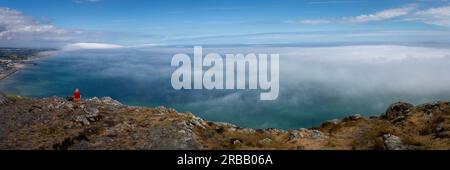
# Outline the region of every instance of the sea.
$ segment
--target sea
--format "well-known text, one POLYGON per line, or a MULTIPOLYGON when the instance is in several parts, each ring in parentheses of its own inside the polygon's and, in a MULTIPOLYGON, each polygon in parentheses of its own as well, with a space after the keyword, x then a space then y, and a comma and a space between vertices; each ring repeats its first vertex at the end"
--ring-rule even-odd
POLYGON ((350 115, 359 114, 367 117, 384 113, 390 104, 400 101, 412 103, 416 105, 441 100, 450 100, 450 49, 439 47, 392 45, 348 45, 344 46, 288 46, 273 46, 203 47, 203 54, 217 53, 223 56, 227 54, 262 54, 280 54, 279 75, 279 97, 275 100, 260 100, 261 90, 256 89, 230 90, 189 90, 185 89, 177 90, 172 87, 171 80, 172 73, 178 68, 170 65, 174 54, 185 53, 192 56, 193 48, 185 46, 107 49, 86 49, 54 51, 50 56, 36 59, 34 65, 30 65, 5 79, 0 81, 0 91, 7 93, 30 97, 71 96, 75 88, 79 88, 83 99, 95 97, 109 96, 127 105, 152 107, 163 106, 175 109, 180 112, 190 112, 206 120, 231 123, 243 127, 293 129, 315 127, 328 120, 343 118, 350 115))

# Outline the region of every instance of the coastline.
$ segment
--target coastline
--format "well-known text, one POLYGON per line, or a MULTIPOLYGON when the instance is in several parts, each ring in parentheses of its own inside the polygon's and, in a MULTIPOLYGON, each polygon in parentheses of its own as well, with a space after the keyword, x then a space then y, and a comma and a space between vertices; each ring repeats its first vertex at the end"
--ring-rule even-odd
POLYGON ((21 62, 17 63, 13 63, 13 66, 7 70, 4 70, 0 72, 0 81, 4 80, 5 79, 14 74, 20 70, 25 68, 27 64, 35 64, 33 63, 24 63, 21 62))
POLYGON ((42 58, 47 57, 51 55, 52 50, 48 50, 50 51, 41 51, 28 57, 25 59, 15 60, 17 59, 11 59, 7 57, 5 59, 1 58, 0 61, 1 66, 0 73, 0 81, 1 81, 11 76, 21 70, 26 68, 29 65, 36 65, 35 61, 42 58))

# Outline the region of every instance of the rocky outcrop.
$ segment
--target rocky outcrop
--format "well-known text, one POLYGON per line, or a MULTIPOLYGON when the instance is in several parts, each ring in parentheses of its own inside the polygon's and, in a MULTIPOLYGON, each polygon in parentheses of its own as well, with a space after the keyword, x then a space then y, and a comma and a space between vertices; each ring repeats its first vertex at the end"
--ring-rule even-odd
POLYGON ((211 122, 202 119, 189 112, 185 113, 178 112, 174 109, 162 107, 151 108, 127 106, 109 97, 94 98, 77 102, 67 101, 61 98, 53 97, 40 99, 16 97, 9 97, 0 93, 0 149, 73 149, 77 150, 96 149, 259 149, 375 149, 395 150, 426 149, 450 149, 450 105, 447 101, 421 105, 416 107, 405 103, 396 103, 390 106, 386 112, 379 117, 366 118, 358 114, 347 117, 341 120, 337 119, 327 122, 316 128, 308 129, 304 128, 293 130, 243 128, 229 123, 211 122))
POLYGON ((411 113, 411 111, 410 109, 414 107, 412 104, 402 102, 398 102, 391 105, 389 107, 382 117, 386 119, 396 121, 394 120, 404 119, 407 115, 411 113))
POLYGON ((406 150, 407 148, 403 143, 401 139, 398 137, 390 134, 387 134, 383 135, 384 146, 386 150, 406 150))

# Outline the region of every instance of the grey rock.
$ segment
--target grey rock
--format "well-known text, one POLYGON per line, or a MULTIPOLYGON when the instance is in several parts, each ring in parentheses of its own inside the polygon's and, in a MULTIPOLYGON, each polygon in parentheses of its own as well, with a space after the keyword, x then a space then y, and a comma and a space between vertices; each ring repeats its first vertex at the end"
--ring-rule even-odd
POLYGON ((88 101, 96 103, 100 103, 101 101, 98 97, 94 97, 88 100, 88 101))
POLYGON ((214 124, 218 126, 231 127, 237 128, 237 126, 233 124, 224 122, 215 122, 214 124))
POLYGON ((402 102, 398 102, 389 106, 389 107, 385 113, 384 113, 382 117, 389 120, 393 120, 401 118, 406 116, 410 114, 410 109, 414 107, 412 104, 402 102))
POLYGON ((326 123, 332 124, 335 125, 339 124, 343 121, 340 119, 334 119, 326 121, 326 123))
POLYGON ((72 103, 70 102, 68 102, 64 104, 64 108, 69 109, 73 109, 74 107, 72 103))
POLYGON ((5 94, 0 92, 0 105, 6 104, 10 102, 6 95, 5 94))
POLYGON ((357 114, 350 116, 349 119, 354 120, 358 120, 363 118, 363 116, 359 114, 357 114))
POLYGON ((384 136, 383 134, 384 146, 386 150, 404 150, 408 148, 403 144, 402 139, 398 137, 390 134, 385 134, 384 136))
POLYGON ((255 129, 247 128, 243 128, 245 129, 240 129, 241 132, 248 134, 255 134, 256 132, 256 130, 255 129))
POLYGON ((51 111, 55 110, 55 106, 53 104, 49 104, 48 106, 47 104, 47 108, 50 112, 51 111))
POLYGON ((320 131, 318 130, 312 130, 308 129, 302 128, 296 133, 299 133, 300 134, 300 138, 326 138, 327 136, 320 131))
POLYGON ((116 106, 120 106, 123 104, 115 100, 110 97, 103 97, 100 99, 102 103, 107 104, 113 105, 116 106))
POLYGON ((263 145, 268 145, 272 143, 273 141, 272 140, 268 138, 264 138, 264 139, 258 141, 258 144, 263 145))
POLYGON ((233 127, 232 127, 227 129, 229 130, 227 131, 234 132, 238 129, 233 127))
POLYGON ((81 123, 83 125, 90 125, 90 123, 88 119, 83 115, 77 115, 73 117, 73 121, 78 122, 76 123, 81 123))
POLYGON ((163 111, 167 110, 166 107, 162 106, 158 106, 154 108, 157 110, 165 110, 163 111))
POLYGON ((115 128, 116 127, 109 127, 111 128, 106 128, 105 132, 104 133, 105 136, 110 137, 116 137, 118 134, 115 128))
POLYGON ((188 121, 188 123, 200 128, 205 129, 206 129, 205 125, 207 124, 203 121, 203 119, 195 117, 195 118, 192 119, 188 121))
POLYGON ((313 133, 311 133, 313 138, 320 138, 326 136, 324 135, 323 134, 321 131, 317 130, 312 130, 311 132, 313 133))
POLYGON ((87 107, 84 109, 85 113, 87 113, 89 115, 94 116, 98 116, 99 112, 99 110, 97 108, 93 107, 87 107))
POLYGON ((97 108, 93 107, 88 107, 84 109, 84 112, 88 114, 84 116, 87 118, 90 122, 95 122, 99 120, 100 120, 99 110, 97 108))
POLYGON ((291 132, 289 135, 289 140, 293 140, 297 139, 304 138, 304 137, 305 136, 300 133, 296 131, 295 132, 291 132))
POLYGON ((239 140, 234 140, 233 143, 233 145, 242 145, 242 142, 239 140))
POLYGON ((267 130, 266 128, 266 132, 277 133, 277 134, 284 133, 287 131, 279 129, 272 128, 268 128, 267 130))
POLYGON ((63 102, 58 102, 54 107, 56 108, 54 109, 59 109, 63 106, 64 106, 65 103, 63 102))

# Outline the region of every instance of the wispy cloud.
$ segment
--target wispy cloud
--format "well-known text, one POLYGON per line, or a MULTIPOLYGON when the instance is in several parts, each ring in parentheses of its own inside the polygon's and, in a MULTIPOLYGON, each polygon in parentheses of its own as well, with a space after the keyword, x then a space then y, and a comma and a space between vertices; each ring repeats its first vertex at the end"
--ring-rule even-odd
POLYGON ((410 18, 408 18, 408 20, 413 21, 418 21, 434 25, 450 27, 450 5, 448 6, 440 7, 427 9, 427 10, 418 11, 410 18))
POLYGON ((427 24, 441 26, 446 27, 450 27, 450 5, 425 9, 419 9, 417 4, 410 4, 405 6, 397 8, 393 8, 384 10, 370 14, 361 14, 363 15, 345 17, 334 19, 327 18, 315 19, 293 20, 289 20, 284 23, 297 24, 314 25, 321 24, 325 24, 336 23, 341 24, 358 23, 362 23, 382 21, 397 19, 408 22, 421 22, 427 24))
POLYGON ((343 20, 347 22, 354 23, 359 23, 375 21, 379 21, 392 19, 408 15, 412 12, 417 8, 416 5, 408 5, 408 6, 397 8, 389 9, 378 12, 371 14, 366 14, 353 17, 344 18, 343 20))
POLYGON ((286 21, 286 23, 297 24, 303 24, 314 25, 319 24, 340 23, 362 23, 380 21, 388 20, 406 16, 409 15, 417 9, 417 6, 414 4, 410 4, 412 5, 409 5, 397 8, 393 8, 380 11, 375 13, 369 14, 364 14, 356 16, 337 18, 339 19, 314 19, 296 20, 292 20, 286 21))
POLYGON ((323 19, 310 19, 306 20, 290 20, 286 21, 286 23, 295 24, 303 24, 312 25, 323 24, 327 24, 332 22, 331 20, 323 19))

